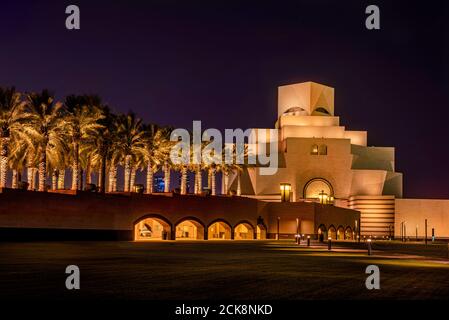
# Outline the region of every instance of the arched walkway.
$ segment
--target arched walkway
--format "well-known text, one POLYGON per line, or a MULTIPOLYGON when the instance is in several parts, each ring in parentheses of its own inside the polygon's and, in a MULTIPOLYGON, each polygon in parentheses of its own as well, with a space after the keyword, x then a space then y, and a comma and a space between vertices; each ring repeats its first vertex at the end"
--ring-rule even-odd
POLYGON ((192 217, 188 217, 180 220, 176 225, 175 230, 175 240, 204 240, 204 233, 205 229, 203 224, 197 219, 192 217))
POLYGON ((337 238, 337 233, 336 228, 332 225, 331 225, 328 230, 328 238, 330 237, 332 240, 336 240, 337 238))
POLYGON ((254 238, 254 229, 252 225, 247 222, 241 222, 234 227, 234 239, 237 240, 253 240, 254 238))
POLYGON ((324 225, 320 225, 317 230, 318 238, 319 241, 324 241, 326 239, 327 241, 327 229, 324 225))
POLYGON ((345 230, 345 239, 348 240, 353 240, 354 238, 354 234, 351 228, 351 227, 348 226, 345 230))
POLYGON ((208 240, 229 240, 233 237, 231 237, 232 229, 229 223, 228 223, 223 220, 220 220, 213 222, 209 225, 208 230, 208 240))
POLYGON ((171 239, 171 224, 168 220, 161 216, 157 215, 149 215, 144 217, 137 221, 134 225, 134 241, 160 240, 167 240, 171 239))
POLYGON ((344 230, 343 226, 339 226, 337 230, 337 235, 336 239, 339 240, 345 240, 345 228, 344 230))
POLYGON ((259 240, 265 240, 266 238, 266 229, 264 225, 260 224, 258 224, 256 228, 256 238, 259 240))

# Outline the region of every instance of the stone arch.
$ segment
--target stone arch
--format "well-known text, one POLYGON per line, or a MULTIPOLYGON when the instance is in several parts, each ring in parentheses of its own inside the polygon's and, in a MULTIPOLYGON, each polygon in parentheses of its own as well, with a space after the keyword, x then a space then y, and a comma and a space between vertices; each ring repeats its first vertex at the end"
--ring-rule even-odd
POLYGON ((134 238, 135 241, 158 240, 167 240, 171 239, 172 233, 172 223, 165 217, 161 215, 157 214, 148 214, 141 217, 133 222, 134 238))
POLYGON ((263 240, 267 239, 267 229, 265 225, 263 224, 257 224, 256 229, 256 239, 259 240, 263 240))
POLYGON ((205 234, 206 236, 205 229, 206 231, 205 224, 201 220, 196 217, 192 216, 187 216, 180 219, 174 224, 175 228, 175 240, 205 240, 205 234))
POLYGON ((306 199, 319 199, 319 193, 322 191, 328 195, 333 197, 334 195, 334 191, 332 186, 330 182, 324 178, 318 177, 317 178, 313 178, 308 181, 305 185, 303 189, 303 198, 306 199))
POLYGON ((337 229, 336 238, 338 240, 345 240, 345 231, 344 227, 340 225, 337 229))
POLYGON ((237 240, 254 240, 256 231, 252 223, 247 220, 243 220, 234 225, 233 231, 234 229, 234 239, 237 240))
POLYGON ((347 226, 345 230, 345 239, 348 240, 353 240, 354 238, 354 233, 351 227, 349 226, 347 226))
POLYGON ((330 225, 328 229, 328 239, 329 237, 333 240, 336 240, 337 238, 337 231, 334 225, 330 225))
POLYGON ((233 229, 230 223, 225 220, 220 218, 221 219, 216 219, 209 223, 207 230, 208 238, 208 240, 229 240, 233 238, 233 229))
POLYGON ((327 239, 327 229, 325 225, 324 224, 320 224, 317 229, 318 239, 318 240, 323 241, 326 239, 327 239))

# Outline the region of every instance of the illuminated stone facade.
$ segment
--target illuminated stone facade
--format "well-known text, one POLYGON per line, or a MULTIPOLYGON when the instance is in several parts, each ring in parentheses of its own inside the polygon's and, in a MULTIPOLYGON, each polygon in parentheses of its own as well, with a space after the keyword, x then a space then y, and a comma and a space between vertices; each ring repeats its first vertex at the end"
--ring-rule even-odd
MULTIPOLYGON (((279 142, 279 170, 274 176, 260 175, 260 168, 247 168, 241 178, 243 195, 267 201, 280 201, 280 183, 290 183, 293 202, 308 201, 316 201, 330 203, 340 207, 351 208, 361 211, 361 235, 371 235, 386 236, 392 234, 394 226, 394 198, 402 198, 402 174, 395 171, 394 147, 367 147, 367 131, 350 131, 340 124, 340 118, 334 114, 334 88, 312 82, 282 86, 278 90, 278 118, 274 127, 278 129, 279 142)), ((235 188, 236 178, 230 188, 235 188)))

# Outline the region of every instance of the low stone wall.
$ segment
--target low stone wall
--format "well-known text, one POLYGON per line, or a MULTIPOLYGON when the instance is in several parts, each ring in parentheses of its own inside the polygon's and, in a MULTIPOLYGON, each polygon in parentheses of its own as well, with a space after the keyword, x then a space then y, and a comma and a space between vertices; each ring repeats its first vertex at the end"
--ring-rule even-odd
POLYGON ((60 230, 74 230, 66 233, 78 238, 74 231, 78 230, 86 236, 102 235, 109 239, 132 239, 134 226, 140 220, 146 217, 160 216, 174 228, 180 221, 190 218, 199 221, 206 227, 219 220, 224 221, 233 228, 241 222, 246 222, 254 228, 259 224, 265 227, 269 236, 277 233, 278 216, 280 220, 279 233, 293 237, 296 233, 296 218, 301 222, 301 233, 314 234, 319 224, 349 225, 359 213, 357 211, 310 203, 271 203, 243 197, 182 195, 172 194, 157 195, 123 194, 101 194, 85 192, 39 192, 5 189, 0 194, 0 237, 18 233, 32 235, 39 230, 45 230, 44 234, 65 234, 60 230))

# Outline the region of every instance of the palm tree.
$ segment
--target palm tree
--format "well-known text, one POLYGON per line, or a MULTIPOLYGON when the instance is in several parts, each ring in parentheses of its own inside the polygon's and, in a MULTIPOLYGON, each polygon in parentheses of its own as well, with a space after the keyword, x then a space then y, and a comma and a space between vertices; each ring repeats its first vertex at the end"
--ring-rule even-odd
POLYGON ((103 105, 100 100, 97 106, 100 113, 101 113, 101 117, 98 121, 102 129, 97 131, 96 135, 89 137, 86 142, 91 150, 91 158, 92 166, 98 170, 98 186, 101 193, 106 193, 106 175, 108 163, 109 163, 109 177, 110 179, 109 188, 111 188, 111 172, 114 167, 116 172, 116 164, 114 156, 114 149, 118 139, 118 129, 117 116, 112 113, 107 105, 103 105))
POLYGON ((65 130, 71 139, 73 156, 72 171, 72 190, 79 190, 81 186, 80 185, 80 145, 83 140, 89 139, 89 137, 97 134, 99 129, 103 126, 98 122, 103 117, 97 107, 102 102, 98 96, 90 96, 86 95, 82 96, 70 95, 65 98, 65 112, 64 123, 66 126, 65 130))
MULTIPOLYGON (((222 194, 228 194, 229 189, 230 185, 229 184, 230 174, 237 174, 237 195, 241 196, 241 173, 243 170, 243 164, 237 164, 237 148, 234 143, 231 147, 230 155, 232 158, 232 163, 226 163, 226 153, 228 152, 226 148, 223 148, 223 156, 222 154, 223 161, 221 165, 217 167, 222 173, 222 194)), ((246 158, 248 153, 248 148, 245 144, 243 151, 243 157, 246 158)))
POLYGON ((62 104, 58 102, 54 103, 54 97, 50 94, 48 90, 43 90, 42 93, 31 93, 27 95, 27 102, 25 115, 26 121, 23 126, 26 133, 31 139, 36 148, 39 166, 39 191, 45 191, 47 174, 47 156, 50 148, 55 147, 60 144, 58 140, 64 140, 64 136, 62 128, 64 128, 63 119, 61 116, 62 104))
POLYGON ((122 161, 124 168, 124 192, 129 192, 131 185, 131 179, 132 163, 133 158, 137 155, 143 147, 143 140, 144 132, 142 129, 142 123, 141 119, 136 118, 135 113, 130 112, 126 115, 120 115, 118 118, 118 141, 115 152, 117 153, 122 161))
POLYGON ((169 154, 171 144, 169 140, 169 137, 171 129, 167 127, 162 127, 160 128, 152 124, 143 126, 144 135, 143 142, 143 150, 140 152, 143 156, 144 162, 146 165, 146 193, 149 194, 153 193, 153 185, 154 175, 161 167, 169 154))
POLYGON ((11 138, 9 142, 10 154, 8 159, 9 163, 9 167, 13 170, 12 184, 12 188, 14 189, 18 188, 20 183, 22 179, 21 175, 26 166, 26 162, 28 148, 27 137, 21 130, 14 130, 11 134, 11 138))
POLYGON ((9 152, 9 148, 8 148, 11 136, 13 131, 16 130, 23 111, 24 105, 20 93, 16 91, 14 87, 9 88, 0 88, 0 142, 1 146, 0 153, 0 188, 6 187, 6 180, 9 152))

